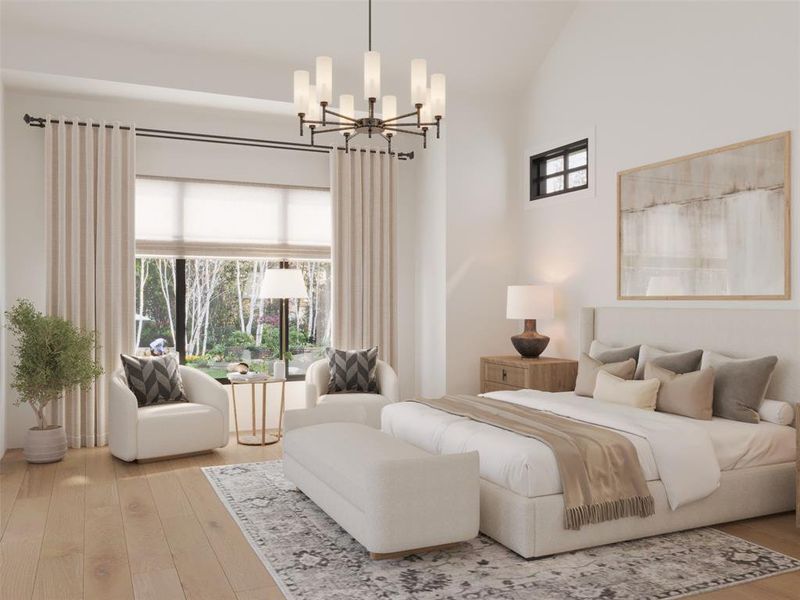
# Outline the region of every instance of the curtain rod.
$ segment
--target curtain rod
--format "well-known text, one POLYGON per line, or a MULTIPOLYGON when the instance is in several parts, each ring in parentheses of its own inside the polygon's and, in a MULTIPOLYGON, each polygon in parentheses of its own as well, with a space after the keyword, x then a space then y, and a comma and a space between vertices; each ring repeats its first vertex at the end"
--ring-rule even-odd
MULTIPOLYGON (((160 129, 142 128, 137 127, 134 134, 138 137, 143 137, 212 143, 265 148, 287 150, 293 150, 316 153, 328 153, 333 149, 345 150, 345 147, 321 145, 254 138, 240 137, 160 129)), ((46 117, 34 117, 26 113, 22 119, 31 127, 44 128, 47 121, 46 117)), ((396 155, 399 160, 414 160, 414 151, 409 152, 389 152, 388 155, 396 155)), ((360 152, 387 154, 387 151, 359 149, 360 152)), ((58 124, 63 121, 57 119, 50 119, 49 123, 58 124)), ((64 119, 63 123, 67 125, 75 125, 73 121, 64 119)), ((130 126, 119 126, 120 130, 130 130, 130 126)), ((87 122, 78 122, 77 126, 87 126, 87 122)), ((92 122, 91 127, 99 128, 100 124, 92 122)), ((114 128, 114 125, 106 124, 105 128, 114 128)))

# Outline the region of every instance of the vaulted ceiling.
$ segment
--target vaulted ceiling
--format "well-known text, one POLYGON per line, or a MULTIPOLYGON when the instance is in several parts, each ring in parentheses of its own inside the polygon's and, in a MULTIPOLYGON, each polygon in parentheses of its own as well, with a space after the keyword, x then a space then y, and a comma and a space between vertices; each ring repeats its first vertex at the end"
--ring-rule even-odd
MULTIPOLYGON (((291 99, 291 70, 298 68, 312 69, 315 55, 326 54, 334 58, 334 93, 360 93, 362 53, 367 46, 367 4, 366 0, 316 2, 162 1, 63 1, 41 2, 2 1, 2 66, 6 68, 160 85, 169 80, 167 73, 157 80, 155 71, 170 72, 177 87, 200 89, 203 70, 219 81, 246 64, 246 77, 273 83, 247 89, 230 85, 229 94, 266 95, 277 100, 291 99)), ((448 77, 448 87, 486 92, 511 92, 524 87, 574 9, 574 2, 455 2, 423 2, 375 0, 373 7, 373 47, 382 53, 385 92, 407 99, 410 59, 420 57, 428 58, 429 72, 444 72, 448 77)))

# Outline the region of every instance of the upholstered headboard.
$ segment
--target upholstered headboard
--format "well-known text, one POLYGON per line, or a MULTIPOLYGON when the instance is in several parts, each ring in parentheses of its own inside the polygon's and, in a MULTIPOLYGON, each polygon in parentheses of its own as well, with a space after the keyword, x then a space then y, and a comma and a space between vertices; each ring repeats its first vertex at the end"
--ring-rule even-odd
POLYGON ((582 352, 587 352, 593 338, 611 345, 646 344, 669 350, 707 349, 735 357, 752 357, 775 354, 780 358, 766 397, 795 403, 800 402, 800 310, 680 308, 593 307, 582 309, 580 321, 580 343, 582 352))

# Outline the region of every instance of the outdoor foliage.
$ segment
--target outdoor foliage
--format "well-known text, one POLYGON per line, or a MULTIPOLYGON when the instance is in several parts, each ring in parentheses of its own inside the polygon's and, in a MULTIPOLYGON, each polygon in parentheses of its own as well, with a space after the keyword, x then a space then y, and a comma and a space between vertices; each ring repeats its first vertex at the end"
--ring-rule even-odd
POLYGON ((95 360, 95 333, 77 328, 67 320, 54 316, 46 316, 37 310, 29 300, 20 299, 14 307, 6 312, 7 328, 18 339, 15 348, 17 357, 11 386, 20 393, 16 404, 28 402, 36 413, 40 430, 47 426, 44 410, 48 403, 61 397, 65 389, 77 386, 84 388, 89 387, 97 377, 103 373, 103 369, 95 360))
MULTIPOLYGON (((258 294, 267 269, 279 267, 277 261, 195 258, 186 260, 186 362, 202 369, 224 369, 218 376, 224 374, 225 363, 244 360, 257 370, 262 368, 261 364, 279 357, 279 302, 260 298, 258 294)), ((140 257, 136 262, 137 346, 146 348, 151 341, 163 336, 171 348, 175 346, 175 259, 140 257)), ((315 358, 321 354, 316 349, 327 344, 330 337, 330 263, 325 261, 299 261, 291 266, 303 271, 309 295, 308 300, 290 302, 289 351, 296 357, 315 358)))

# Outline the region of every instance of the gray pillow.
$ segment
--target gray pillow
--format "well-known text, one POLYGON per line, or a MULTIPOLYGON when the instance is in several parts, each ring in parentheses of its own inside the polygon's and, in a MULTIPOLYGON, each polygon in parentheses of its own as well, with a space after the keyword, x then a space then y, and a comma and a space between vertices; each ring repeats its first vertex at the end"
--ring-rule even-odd
POLYGON ((647 363, 651 363, 656 366, 663 368, 678 374, 690 373, 699 370, 703 352, 702 350, 695 350, 683 352, 667 353, 663 353, 657 356, 650 358, 645 350, 646 346, 642 346, 642 357, 637 367, 636 378, 644 378, 644 371, 647 363))
POLYGON ((178 358, 174 353, 156 357, 143 357, 121 354, 120 356, 123 364, 128 386, 135 396, 139 407, 174 402, 189 402, 185 395, 179 368, 178 358))
POLYGON ((621 362, 605 364, 583 353, 579 359, 578 370, 575 387, 575 394, 587 397, 592 397, 595 389, 598 372, 602 370, 622 379, 627 380, 632 380, 635 371, 636 363, 632 358, 621 362))
POLYGON ((377 362, 378 346, 360 350, 340 350, 332 348, 326 348, 326 353, 329 361, 330 375, 328 393, 378 393, 377 376, 377 362))
POLYGON ((589 355, 590 357, 603 363, 610 363, 623 362, 630 359, 638 362, 640 347, 639 345, 624 347, 613 347, 606 345, 594 340, 590 347, 589 355))
POLYGON ((763 401, 778 360, 777 356, 768 356, 751 359, 735 359, 705 350, 701 363, 702 368, 713 368, 715 373, 713 414, 720 417, 750 423, 758 423, 760 419, 758 411, 763 401))
POLYGON ((658 366, 652 361, 645 366, 645 379, 658 379, 661 383, 657 398, 656 410, 702 420, 710 420, 712 416, 714 381, 714 370, 710 368, 703 370, 680 374, 658 366))

